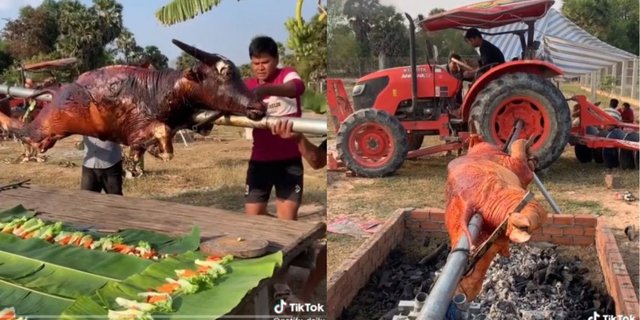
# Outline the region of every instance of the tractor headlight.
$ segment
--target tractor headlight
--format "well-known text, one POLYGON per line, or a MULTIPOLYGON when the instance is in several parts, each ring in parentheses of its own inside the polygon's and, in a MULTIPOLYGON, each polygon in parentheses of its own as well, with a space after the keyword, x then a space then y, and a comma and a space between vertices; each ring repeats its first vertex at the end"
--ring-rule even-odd
POLYGON ((361 94, 364 90, 366 85, 364 84, 359 84, 353 87, 352 94, 353 96, 357 96, 361 94))

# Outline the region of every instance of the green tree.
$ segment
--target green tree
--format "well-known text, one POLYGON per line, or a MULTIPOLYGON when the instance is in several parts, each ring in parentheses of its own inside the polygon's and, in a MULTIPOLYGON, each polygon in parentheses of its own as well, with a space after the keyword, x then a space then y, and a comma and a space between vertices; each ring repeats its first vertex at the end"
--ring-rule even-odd
POLYGON ((14 60, 14 59, 9 52, 7 46, 6 42, 0 39, 0 74, 2 73, 13 64, 14 60))
MULTIPOLYGON (((369 38, 371 45, 372 53, 379 58, 379 68, 390 67, 385 62, 386 58, 396 58, 409 56, 409 49, 410 49, 408 29, 404 24, 406 20, 404 16, 396 12, 395 8, 390 6, 380 6, 371 19, 372 23, 369 38)), ((407 63, 401 60, 396 59, 395 63, 391 62, 391 66, 406 65, 407 63)))
POLYGON ((81 71, 85 71, 106 65, 110 57, 106 46, 117 38, 123 30, 122 21, 122 6, 114 0, 93 0, 93 6, 87 8, 76 0, 62 0, 60 4, 59 25, 60 34, 56 49, 64 56, 73 56, 79 59, 79 67, 81 71))
MULTIPOLYGON (((331 33, 331 36, 328 42, 328 51, 332 53, 328 57, 327 64, 328 74, 333 77, 358 74, 358 63, 354 64, 353 61, 359 58, 359 47, 352 29, 346 25, 342 24, 336 26, 331 33)), ((330 11, 330 13, 330 19, 332 16, 330 11)))
POLYGON ((2 33, 2 37, 6 43, 9 54, 17 59, 27 59, 35 55, 42 53, 47 53, 55 50, 55 46, 58 36, 57 10, 58 4, 52 0, 45 0, 39 7, 35 8, 27 6, 20 9, 19 18, 8 21, 2 33))
POLYGON ((122 57, 116 62, 125 64, 129 63, 138 57, 143 52, 143 48, 137 45, 134 35, 127 29, 124 27, 119 36, 114 40, 116 49, 115 53, 122 57))
POLYGON ((168 68, 168 60, 169 60, 161 51, 158 47, 154 46, 146 46, 144 49, 144 53, 150 60, 152 65, 157 69, 164 69, 168 68))
POLYGON ((318 19, 317 14, 308 23, 302 18, 299 20, 295 18, 288 19, 285 23, 285 26, 289 32, 289 37, 287 45, 293 52, 294 65, 303 78, 308 82, 316 83, 326 77, 327 51, 327 21, 318 19))
POLYGON ((177 59, 176 64, 176 68, 179 70, 184 70, 192 67, 198 64, 199 62, 197 59, 190 55, 183 51, 177 59))
POLYGON ((248 78, 252 77, 251 66, 250 64, 243 64, 238 67, 240 71, 242 79, 243 78, 248 78))
POLYGON ((563 3, 562 12, 565 16, 577 25, 601 40, 621 49, 638 55, 640 50, 639 45, 639 17, 640 5, 637 0, 565 0, 563 3))
MULTIPOLYGON (((426 58, 427 47, 427 43, 432 46, 436 46, 438 51, 438 63, 445 63, 451 53, 456 53, 463 57, 477 57, 478 55, 474 48, 472 46, 465 42, 462 31, 454 29, 446 29, 444 30, 422 32, 416 35, 417 51, 419 57, 426 58)), ((428 15, 430 16, 444 12, 446 10, 439 8, 435 8, 430 11, 428 15)), ((424 17, 418 16, 418 20, 420 20, 424 17)), ((434 59, 434 57, 429 57, 429 59, 434 59)))

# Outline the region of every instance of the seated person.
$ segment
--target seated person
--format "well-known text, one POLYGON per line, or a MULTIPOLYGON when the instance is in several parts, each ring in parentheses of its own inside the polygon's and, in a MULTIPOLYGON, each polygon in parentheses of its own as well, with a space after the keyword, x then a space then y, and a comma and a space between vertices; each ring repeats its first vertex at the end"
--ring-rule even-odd
POLYGON ((619 109, 618 110, 618 111, 621 115, 622 122, 627 123, 633 123, 635 122, 635 118, 633 110, 630 108, 630 104, 626 102, 625 101, 622 105, 623 107, 619 109))
MULTIPOLYGON (((454 61, 454 59, 458 61, 462 60, 460 56, 455 53, 451 53, 448 63, 446 67, 447 71, 448 72, 461 81, 466 80, 464 77, 464 72, 459 64, 454 61)), ((461 85, 456 94, 455 101, 457 105, 462 105, 462 87, 461 85)))
MULTIPOLYGON (((479 62, 479 68, 475 70, 467 71, 464 72, 464 78, 471 78, 475 77, 476 72, 481 68, 490 65, 495 64, 494 66, 505 62, 504 56, 500 49, 488 41, 483 39, 481 34, 479 30, 475 28, 470 28, 472 29, 468 29, 464 36, 465 40, 475 48, 479 48, 481 58, 479 62)), ((482 71, 486 73, 486 70, 482 71)))

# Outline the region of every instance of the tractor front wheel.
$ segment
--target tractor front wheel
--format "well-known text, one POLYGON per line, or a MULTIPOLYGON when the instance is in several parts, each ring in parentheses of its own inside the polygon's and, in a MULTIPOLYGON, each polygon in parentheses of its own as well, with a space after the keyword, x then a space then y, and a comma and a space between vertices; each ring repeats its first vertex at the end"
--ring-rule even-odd
POLYGON ((504 75, 488 84, 479 94, 471 109, 470 116, 479 122, 479 132, 485 141, 503 146, 509 137, 517 121, 521 120, 525 123, 520 134, 520 138, 526 138, 533 137, 532 153, 538 160, 537 169, 543 169, 548 167, 561 156, 569 140, 571 124, 570 112, 569 107, 561 91, 546 79, 532 74, 518 73, 504 75))
POLYGON ((408 135, 408 139, 409 139, 408 143, 409 151, 412 151, 420 149, 423 143, 424 139, 424 135, 415 133, 413 133, 408 135))
POLYGON ((365 177, 384 177, 392 174, 401 167, 408 153, 408 136, 400 121, 383 111, 372 109, 361 109, 351 114, 341 125, 336 137, 338 155, 345 165, 358 176, 365 177))

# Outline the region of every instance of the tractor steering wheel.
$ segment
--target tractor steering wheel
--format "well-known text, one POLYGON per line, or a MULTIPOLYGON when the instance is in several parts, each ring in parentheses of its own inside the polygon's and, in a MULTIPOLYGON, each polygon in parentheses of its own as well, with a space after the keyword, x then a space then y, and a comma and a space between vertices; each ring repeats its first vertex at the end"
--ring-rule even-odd
POLYGON ((499 63, 492 63, 483 66, 477 69, 474 74, 473 81, 474 82, 478 79, 480 75, 481 75, 491 68, 492 67, 498 64, 499 63))

